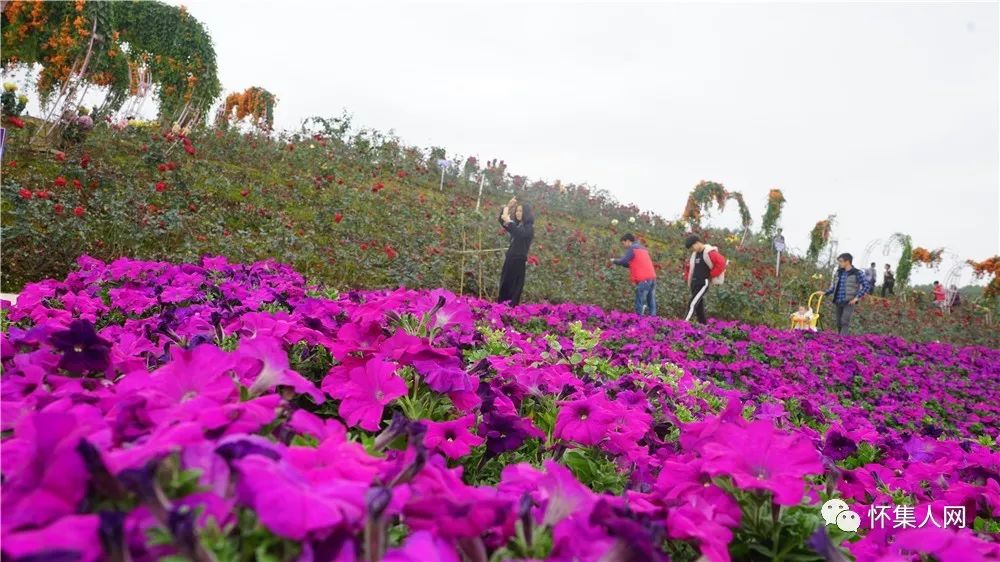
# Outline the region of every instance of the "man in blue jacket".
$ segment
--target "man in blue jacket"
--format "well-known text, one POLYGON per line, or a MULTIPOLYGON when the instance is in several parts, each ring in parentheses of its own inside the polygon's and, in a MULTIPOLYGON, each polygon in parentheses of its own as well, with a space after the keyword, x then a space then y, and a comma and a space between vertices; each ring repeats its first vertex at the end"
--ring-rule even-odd
POLYGON ((852 254, 844 253, 837 257, 838 267, 835 273, 830 286, 825 295, 834 295, 834 303, 836 307, 836 320, 837 332, 842 335, 848 334, 850 322, 853 315, 855 305, 871 290, 870 281, 863 270, 854 267, 852 254))

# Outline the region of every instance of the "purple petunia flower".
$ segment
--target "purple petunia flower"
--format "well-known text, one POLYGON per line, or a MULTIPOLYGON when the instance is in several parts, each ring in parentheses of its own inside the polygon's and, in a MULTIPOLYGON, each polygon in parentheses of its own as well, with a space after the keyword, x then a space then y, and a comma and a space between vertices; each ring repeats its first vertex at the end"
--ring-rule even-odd
POLYGON ((483 415, 482 421, 478 429, 478 433, 486 438, 487 453, 492 456, 498 455, 504 452, 515 450, 521 446, 527 438, 543 438, 545 434, 535 427, 530 421, 515 415, 509 415, 488 413, 483 415))
POLYGON ((109 359, 111 344, 97 334, 92 323, 85 320, 74 320, 66 330, 53 333, 50 338, 50 343, 63 354, 58 367, 77 374, 104 371, 110 364, 109 359))
POLYGON ((855 453, 858 447, 854 440, 849 437, 839 429, 831 428, 828 432, 824 443, 823 454, 834 461, 840 461, 845 459, 855 453))

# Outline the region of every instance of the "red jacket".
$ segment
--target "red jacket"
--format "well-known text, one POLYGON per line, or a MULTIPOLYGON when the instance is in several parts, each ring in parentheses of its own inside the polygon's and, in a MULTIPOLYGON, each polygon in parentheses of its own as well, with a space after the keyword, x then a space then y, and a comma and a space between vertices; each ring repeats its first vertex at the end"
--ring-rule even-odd
POLYGON ((624 256, 613 263, 618 265, 627 266, 630 272, 630 278, 633 284, 636 284, 656 279, 655 269, 647 249, 636 242, 629 248, 624 256))

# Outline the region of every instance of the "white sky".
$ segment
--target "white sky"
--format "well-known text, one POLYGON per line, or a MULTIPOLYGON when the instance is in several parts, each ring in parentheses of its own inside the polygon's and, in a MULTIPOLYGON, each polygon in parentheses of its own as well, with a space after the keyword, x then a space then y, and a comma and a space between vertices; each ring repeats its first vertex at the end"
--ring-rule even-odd
MULTIPOLYGON (((804 250, 814 222, 836 212, 838 249, 863 257, 867 243, 898 231, 911 234, 916 245, 947 248, 955 257, 980 259, 1000 253, 1000 40, 998 3, 933 4, 769 4, 419 3, 189 0, 183 3, 207 27, 215 42, 222 84, 227 92, 259 84, 277 95, 276 126, 293 127, 310 115, 335 116, 346 107, 357 125, 395 131, 407 144, 444 146, 453 154, 505 159, 511 172, 537 178, 590 184, 670 218, 679 216, 690 189, 703 178, 744 193, 758 226, 769 188, 780 187, 788 198, 782 222, 789 245, 804 250)), ((936 273, 913 269, 916 283, 946 278, 954 257, 936 273)), ((726 214, 709 219, 710 225, 737 226, 737 209, 727 207, 726 214)), ((873 261, 895 263, 899 254, 884 257, 879 247, 873 261)))

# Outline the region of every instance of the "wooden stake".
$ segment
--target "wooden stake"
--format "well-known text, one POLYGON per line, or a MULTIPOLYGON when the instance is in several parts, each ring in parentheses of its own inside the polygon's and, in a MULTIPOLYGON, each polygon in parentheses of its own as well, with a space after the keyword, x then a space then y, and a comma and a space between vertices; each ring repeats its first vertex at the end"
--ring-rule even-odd
POLYGON ((462 234, 462 255, 459 275, 460 273, 460 296, 464 294, 464 270, 466 250, 466 233, 463 227, 462 234))
POLYGON ((482 229, 480 225, 478 229, 478 243, 477 247, 478 267, 478 295, 481 300, 483 297, 483 264, 482 241, 482 229))

